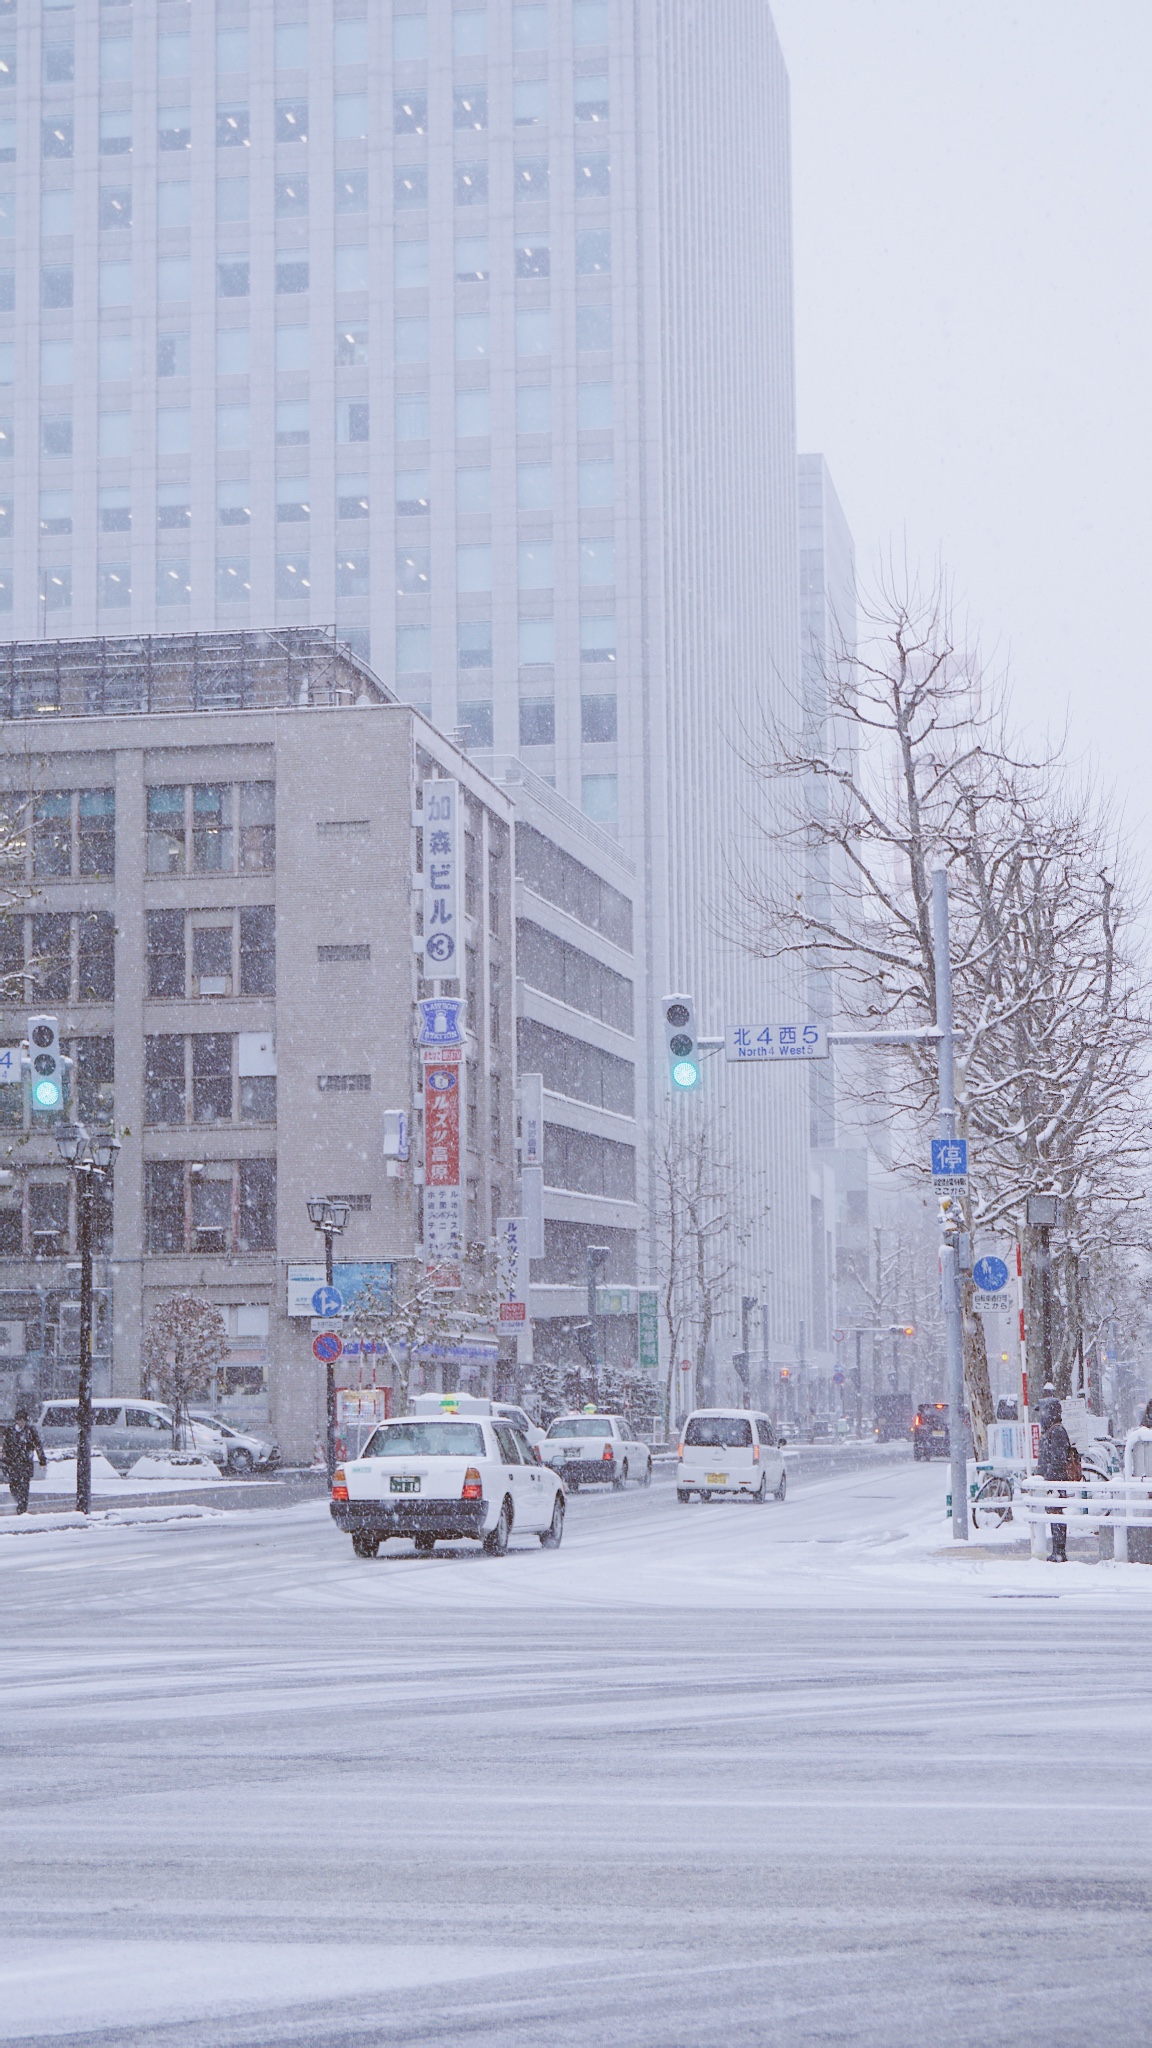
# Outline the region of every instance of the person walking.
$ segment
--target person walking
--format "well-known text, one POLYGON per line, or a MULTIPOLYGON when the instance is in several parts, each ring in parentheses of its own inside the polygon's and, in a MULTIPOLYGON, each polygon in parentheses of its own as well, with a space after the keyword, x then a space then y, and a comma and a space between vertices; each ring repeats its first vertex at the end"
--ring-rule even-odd
MULTIPOLYGON (((1074 1477, 1072 1467, 1075 1456, 1070 1438, 1062 1420, 1062 1408, 1059 1399, 1051 1398, 1042 1401, 1039 1412, 1040 1434, 1038 1466, 1041 1477, 1048 1481, 1063 1481, 1074 1477)), ((1051 1545, 1048 1562, 1067 1562, 1067 1525, 1061 1511, 1060 1519, 1050 1521, 1051 1545)))
POLYGON ((42 1439, 26 1408, 22 1407, 4 1432, 2 1447, 3 1470, 18 1514, 27 1513, 34 1459, 38 1458, 42 1469, 46 1469, 47 1461, 42 1439))

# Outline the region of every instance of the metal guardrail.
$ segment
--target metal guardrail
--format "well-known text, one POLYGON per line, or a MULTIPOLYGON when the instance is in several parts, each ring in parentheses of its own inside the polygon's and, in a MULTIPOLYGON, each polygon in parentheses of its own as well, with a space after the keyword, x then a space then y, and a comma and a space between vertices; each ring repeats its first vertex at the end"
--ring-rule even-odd
POLYGON ((1127 1529, 1152 1529, 1152 1478, 1134 1479, 1118 1478, 1106 1481, 1049 1481, 1030 1475, 1017 1479, 1012 1504, 1014 1515, 1029 1524, 1033 1554, 1043 1554, 1047 1523, 1063 1520, 1069 1528, 1124 1530, 1124 1541, 1115 1545, 1119 1559, 1127 1559, 1127 1529))

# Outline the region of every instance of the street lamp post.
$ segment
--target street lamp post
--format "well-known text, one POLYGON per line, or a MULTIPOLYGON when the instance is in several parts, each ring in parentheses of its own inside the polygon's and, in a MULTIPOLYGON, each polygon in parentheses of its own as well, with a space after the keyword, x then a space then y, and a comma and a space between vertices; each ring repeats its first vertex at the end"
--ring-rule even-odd
POLYGON ((77 1200, 77 1231, 80 1272, 76 1509, 86 1515, 91 1509, 93 1299, 92 1220, 98 1185, 110 1180, 121 1142, 109 1132, 97 1132, 92 1139, 82 1124, 61 1124, 55 1131, 56 1144, 75 1181, 77 1200))
MULTIPOLYGON (((323 1235, 325 1247, 325 1280, 330 1289, 334 1284, 334 1238, 344 1232, 350 1212, 349 1203, 325 1197, 314 1197, 307 1200, 307 1211, 314 1228, 323 1235)), ((336 1445, 337 1423, 335 1365, 330 1361, 326 1366, 326 1465, 328 1484, 332 1485, 336 1468, 336 1445)))
MULTIPOLYGON (((950 1452, 953 1541, 968 1540, 967 1467, 964 1422, 965 1393, 962 1322, 956 1232, 947 1222, 941 1233, 940 1267, 950 1412, 950 1452)), ((947 870, 941 867, 932 872, 932 917, 935 982, 936 1026, 939 1032, 939 1135, 945 1139, 956 1138, 956 1119, 953 1022, 947 870)))
POLYGON ((597 1372, 602 1362, 599 1323, 597 1308, 598 1275, 610 1257, 610 1248, 588 1244, 586 1252, 587 1292, 587 1311, 590 1328, 590 1363, 597 1372))

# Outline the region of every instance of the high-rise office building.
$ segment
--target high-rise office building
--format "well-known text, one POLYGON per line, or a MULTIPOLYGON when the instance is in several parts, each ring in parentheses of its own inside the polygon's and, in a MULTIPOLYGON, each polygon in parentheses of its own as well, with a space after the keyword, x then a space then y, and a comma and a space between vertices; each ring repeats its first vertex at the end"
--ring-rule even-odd
MULTIPOLYGON (((783 983, 720 935, 762 800, 740 760, 765 708, 786 709, 798 672, 787 79, 766 0, 427 0, 201 0, 0 0, 0 308, 0 629, 22 637, 330 623, 403 695, 480 752, 517 753, 635 860, 642 890, 638 994, 647 1011, 671 987, 694 991, 705 1030, 789 1003, 783 983)), ((739 1179, 757 1223, 741 1259, 769 1299, 781 1343, 795 1342, 808 1282, 806 1090, 799 1075, 733 1075, 739 1179)), ((663 1101, 663 1067, 648 1063, 646 1123, 654 1130, 663 1101)), ((710 1070, 707 1091, 727 1115, 727 1077, 710 1070)))

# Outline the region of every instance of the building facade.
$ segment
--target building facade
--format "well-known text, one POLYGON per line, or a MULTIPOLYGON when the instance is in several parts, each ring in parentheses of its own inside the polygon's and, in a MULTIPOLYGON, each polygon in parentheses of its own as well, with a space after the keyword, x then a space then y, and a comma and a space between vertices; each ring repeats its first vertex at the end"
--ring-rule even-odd
MULTIPOLYGON (((275 1431, 288 1458, 310 1457, 322 1422, 322 1391, 307 1312, 289 1292, 289 1267, 314 1264, 319 1252, 305 1204, 316 1193, 343 1198, 351 1213, 337 1252, 352 1291, 367 1278, 401 1290, 418 1284, 424 1268, 421 1074, 413 1004, 431 988, 421 980, 422 788, 439 777, 455 783, 462 803, 464 972, 455 981, 468 1006, 460 1133, 467 1244, 488 1247, 499 1215, 514 1212, 516 1188, 513 880, 510 801, 475 766, 322 635, 299 632, 4 649, 29 703, 39 668, 39 717, 10 716, 1 728, 0 775, 9 827, 5 912, 0 920, 5 997, 3 1042, 18 1045, 29 1011, 55 1012, 74 1063, 74 1106, 80 1118, 125 1130, 113 1197, 98 1227, 96 1391, 139 1392, 141 1339, 152 1307, 167 1294, 192 1292, 220 1306, 231 1349, 217 1391, 227 1416, 275 1431), (407 1161, 384 1156, 387 1112, 406 1113, 412 1135, 407 1161)), ((71 1191, 48 1125, 31 1115, 19 1082, 0 1088, 8 1186, 0 1192, 0 1321, 5 1329, 4 1379, 64 1392, 75 1386, 75 1223, 71 1191)))
MULTIPOLYGON (((790 715, 798 676, 787 79, 766 0, 492 0, 492 5, 323 0, 18 3, 0 11, 0 333, 0 591, 15 636, 331 623, 410 702, 474 747, 515 754, 619 843, 638 871, 637 1006, 646 1021, 671 987, 694 992, 707 1030, 748 1015, 791 1014, 797 993, 724 936, 745 862, 760 860, 763 793, 741 765, 766 716, 790 715)), ((805 1092, 800 1078, 710 1074, 707 1107, 746 1203, 741 1251, 780 1341, 794 1343, 810 1285, 805 1092)), ((637 1077, 649 1139, 665 1113, 666 1079, 646 1022, 637 1077)))

